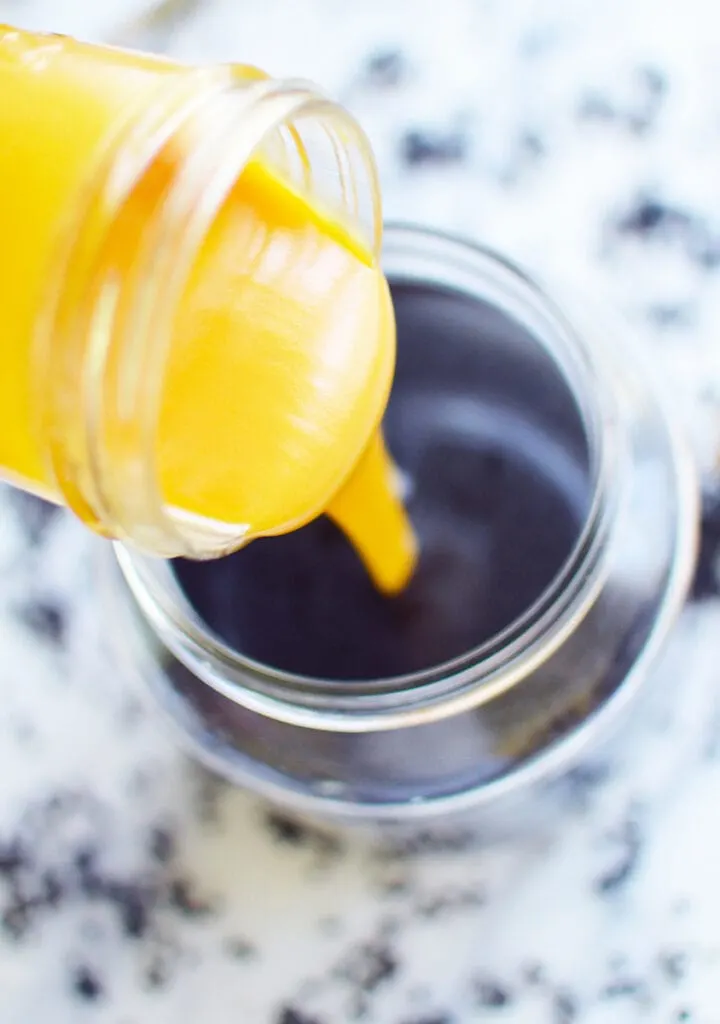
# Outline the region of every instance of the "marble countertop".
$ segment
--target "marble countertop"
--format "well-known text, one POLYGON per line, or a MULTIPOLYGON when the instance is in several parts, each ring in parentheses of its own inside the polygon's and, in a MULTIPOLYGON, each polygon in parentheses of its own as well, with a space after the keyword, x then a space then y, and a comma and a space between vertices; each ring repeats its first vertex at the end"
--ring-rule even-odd
MULTIPOLYGON (((110 656, 90 570, 96 542, 73 522, 21 496, 2 491, 0 498, 0 1024, 340 1024, 358 1019, 369 1024, 592 1024, 720 1022, 720 606, 715 568, 720 516, 706 521, 698 597, 689 603, 656 676, 654 696, 636 725, 626 758, 591 800, 580 791, 557 833, 482 851, 416 848, 381 853, 358 837, 334 840, 294 824, 192 767, 120 677, 110 656)), ((337 0, 173 0, 162 17, 143 17, 144 0, 0 0, 0 16, 7 21, 165 50, 188 58, 238 59, 317 80, 354 110, 370 133, 379 158, 388 216, 433 224, 485 240, 543 273, 573 278, 596 299, 623 313, 665 377, 709 488, 720 439, 720 21, 710 0, 687 0, 681 5, 627 0, 368 0, 353 6, 337 0)))

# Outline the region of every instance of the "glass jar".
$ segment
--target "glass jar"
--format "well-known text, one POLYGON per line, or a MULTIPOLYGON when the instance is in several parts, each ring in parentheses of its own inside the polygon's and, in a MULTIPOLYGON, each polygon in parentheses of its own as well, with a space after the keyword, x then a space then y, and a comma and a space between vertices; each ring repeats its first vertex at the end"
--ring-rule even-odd
MULTIPOLYGON (((536 407, 558 450, 572 451, 583 487, 582 522, 559 567, 538 597, 498 632, 456 657, 403 675, 343 682, 297 675, 270 667, 228 646, 206 627, 179 587, 171 564, 150 560, 120 545, 107 555, 106 580, 121 653, 196 757, 221 774, 295 812, 333 821, 417 825, 468 813, 486 829, 545 816, 542 794, 596 744, 610 736, 638 694, 684 600, 694 564, 698 515, 692 462, 652 387, 641 356, 622 334, 599 326, 603 322, 581 305, 570 316, 522 271, 492 252, 428 231, 404 227, 387 230, 383 264, 391 285, 417 284, 478 301, 519 328, 510 350, 501 332, 486 368, 501 407, 536 407), (561 390, 541 386, 555 373, 561 390)), ((399 364, 414 365, 413 335, 399 337, 399 364)))
MULTIPOLYGON (((9 177, 0 206, 5 230, 16 234, 16 250, 0 284, 6 331, 0 374, 0 402, 8 428, 0 438, 0 477, 69 507, 98 533, 128 541, 155 555, 210 557, 240 546, 246 526, 193 515, 168 503, 162 492, 156 446, 163 380, 180 301, 202 246, 228 196, 251 158, 258 157, 307 198, 348 227, 374 257, 380 253, 381 221, 376 169, 366 137, 350 115, 306 82, 273 79, 248 66, 189 67, 156 57, 80 43, 65 37, 24 32, 0 25, 0 85, 14 100, 0 116, 0 136, 9 159, 0 163, 0 175, 9 177), (18 337, 7 335, 10 319, 18 337)), ((280 296, 297 267, 298 253, 286 252, 275 270, 274 289, 280 296)), ((272 231, 254 238, 247 264, 271 261, 272 231)), ((335 283, 319 276, 314 285, 318 304, 335 283)))

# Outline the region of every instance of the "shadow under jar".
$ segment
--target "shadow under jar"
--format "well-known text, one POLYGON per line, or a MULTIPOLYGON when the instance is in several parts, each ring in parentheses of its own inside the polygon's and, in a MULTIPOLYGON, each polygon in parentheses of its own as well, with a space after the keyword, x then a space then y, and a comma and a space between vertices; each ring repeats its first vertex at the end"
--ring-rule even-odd
POLYGON ((254 542, 237 554, 215 562, 160 562, 117 545, 110 578, 124 651, 192 751, 212 769, 296 812, 336 821, 414 825, 472 810, 470 820, 491 831, 546 814, 539 797, 592 746, 604 739, 637 692, 683 601, 693 567, 696 537, 696 488, 689 463, 633 349, 581 313, 570 319, 520 270, 491 252, 418 228, 390 228, 383 259, 393 293, 398 326, 398 368, 384 428, 403 475, 407 504, 420 538, 422 555, 416 577, 402 595, 389 599, 375 592, 351 547, 325 517, 286 537, 254 542))

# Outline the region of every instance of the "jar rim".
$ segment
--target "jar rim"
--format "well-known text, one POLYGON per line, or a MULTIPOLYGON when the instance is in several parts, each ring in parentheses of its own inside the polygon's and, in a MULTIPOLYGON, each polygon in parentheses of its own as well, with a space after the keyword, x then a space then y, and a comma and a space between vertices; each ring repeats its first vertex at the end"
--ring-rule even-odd
POLYGON ((562 567, 537 600, 506 628, 483 643, 444 663, 404 675, 375 680, 337 681, 296 675, 256 662, 223 642, 203 623, 183 595, 168 566, 117 545, 117 558, 134 596, 168 647, 206 682, 236 702, 275 717, 309 721, 321 714, 326 729, 336 720, 356 731, 393 727, 410 713, 418 722, 489 701, 509 689, 534 666, 541 664, 560 646, 594 602, 604 583, 606 538, 614 520, 619 462, 623 456, 618 414, 601 352, 591 347, 541 285, 509 259, 481 245, 434 230, 393 223, 385 229, 384 262, 389 278, 427 283, 465 282, 464 293, 488 301, 488 294, 515 317, 524 310, 543 317, 566 347, 567 363, 560 368, 578 405, 589 448, 589 505, 578 536, 562 567))

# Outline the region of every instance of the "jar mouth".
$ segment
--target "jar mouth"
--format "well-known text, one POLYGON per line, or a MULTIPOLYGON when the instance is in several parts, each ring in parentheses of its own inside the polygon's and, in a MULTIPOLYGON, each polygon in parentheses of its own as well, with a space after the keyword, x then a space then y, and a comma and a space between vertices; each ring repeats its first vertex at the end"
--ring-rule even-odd
POLYGON ((392 711, 414 705, 418 713, 442 700, 450 714, 460 705, 480 705, 507 690, 534 665, 542 664, 563 642, 594 602, 606 578, 605 542, 615 515, 619 463, 623 458, 618 411, 600 348, 590 347, 563 312, 526 273, 504 257, 480 245, 432 230, 397 224, 386 227, 383 264, 389 280, 443 286, 491 304, 520 322, 555 362, 577 406, 587 446, 587 507, 575 540, 562 565, 538 597, 514 620, 487 640, 456 657, 420 671, 372 680, 319 679, 283 671, 252 659, 222 641, 199 617, 175 580, 170 563, 149 559, 123 546, 116 545, 118 561, 137 602, 169 649, 210 685, 234 701, 281 718, 324 709, 343 716, 392 716, 392 711))

